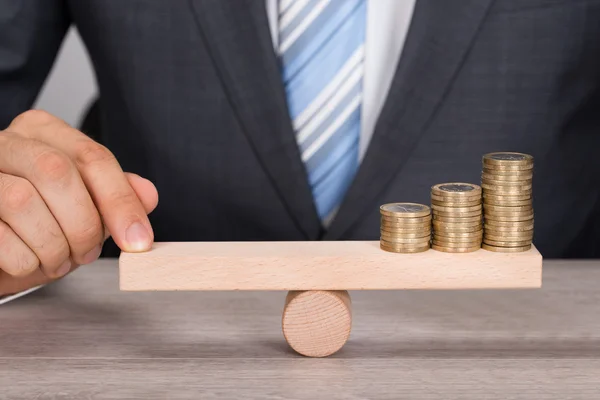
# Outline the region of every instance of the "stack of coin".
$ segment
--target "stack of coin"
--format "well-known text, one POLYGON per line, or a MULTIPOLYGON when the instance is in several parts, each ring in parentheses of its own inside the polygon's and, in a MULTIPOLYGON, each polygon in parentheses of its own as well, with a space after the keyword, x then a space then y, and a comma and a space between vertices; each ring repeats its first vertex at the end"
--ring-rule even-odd
POLYGON ((483 155, 482 186, 483 192, 484 226, 483 249, 499 252, 517 252, 530 250, 533 237, 534 214, 533 210, 532 197, 533 157, 527 154, 510 152, 497 152, 483 155))
POLYGON ((430 248, 431 232, 431 209, 425 205, 413 203, 391 203, 380 206, 381 221, 380 232, 380 245, 381 249, 391 252, 402 253, 416 253, 425 251, 430 248))
POLYGON ((483 232, 482 219, 482 191, 480 186, 468 183, 444 183, 435 185, 431 189, 431 196, 433 219, 433 233, 432 248, 439 251, 454 253, 462 253, 471 252, 481 249, 483 232))

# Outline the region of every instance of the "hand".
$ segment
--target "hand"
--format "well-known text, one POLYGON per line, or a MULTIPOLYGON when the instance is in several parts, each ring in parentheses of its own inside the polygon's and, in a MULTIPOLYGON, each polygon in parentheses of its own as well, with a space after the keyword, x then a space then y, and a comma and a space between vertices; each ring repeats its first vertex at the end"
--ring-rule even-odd
POLYGON ((158 204, 157 190, 150 181, 133 174, 124 173, 110 151, 59 119, 42 111, 28 111, 17 117, 5 131, 0 131, 0 295, 12 294, 60 278, 81 265, 93 262, 100 255, 103 243, 110 236, 123 251, 133 252, 146 251, 152 246, 154 235, 147 216, 158 204))

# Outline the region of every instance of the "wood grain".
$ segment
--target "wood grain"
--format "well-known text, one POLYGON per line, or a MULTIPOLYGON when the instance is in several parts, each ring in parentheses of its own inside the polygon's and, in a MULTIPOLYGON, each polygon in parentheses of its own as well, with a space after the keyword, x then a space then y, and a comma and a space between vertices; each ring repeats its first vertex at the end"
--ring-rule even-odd
POLYGON ((351 300, 347 291, 290 291, 286 298, 282 319, 282 328, 284 336, 290 347, 300 354, 310 357, 324 357, 332 355, 342 348, 350 336, 352 321, 351 300))
POLYGON ((445 253, 431 249, 423 253, 411 254, 391 253, 380 249, 378 241, 331 241, 323 242, 200 242, 156 243, 151 251, 143 253, 122 253, 120 260, 120 288, 125 291, 185 291, 208 290, 367 290, 414 289, 525 288, 540 288, 542 281, 542 257, 535 247, 528 251, 519 253, 498 253, 484 250, 468 253, 445 253))
POLYGON ((563 400, 595 399, 600 391, 600 261, 544 260, 544 284, 541 289, 398 291, 352 291, 352 334, 343 349, 327 358, 303 358, 288 347, 281 332, 281 315, 286 292, 120 292, 116 259, 84 266, 66 278, 17 301, 0 306, 0 400, 41 400, 222 399, 311 400, 324 398, 346 400, 370 399, 563 400))

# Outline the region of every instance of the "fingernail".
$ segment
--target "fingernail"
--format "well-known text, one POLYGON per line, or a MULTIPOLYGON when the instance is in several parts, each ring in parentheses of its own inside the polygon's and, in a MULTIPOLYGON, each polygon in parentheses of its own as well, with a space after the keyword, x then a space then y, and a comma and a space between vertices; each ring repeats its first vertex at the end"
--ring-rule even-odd
POLYGON ((135 222, 127 229, 126 234, 126 241, 129 246, 131 251, 143 251, 147 249, 150 245, 151 238, 148 232, 144 226, 140 222, 135 222))
POLYGON ((67 274, 70 270, 72 265, 70 260, 66 260, 58 269, 55 274, 59 277, 61 277, 67 274))
POLYGON ((83 264, 88 264, 93 262, 97 260, 101 252, 102 248, 99 244, 83 256, 83 264))

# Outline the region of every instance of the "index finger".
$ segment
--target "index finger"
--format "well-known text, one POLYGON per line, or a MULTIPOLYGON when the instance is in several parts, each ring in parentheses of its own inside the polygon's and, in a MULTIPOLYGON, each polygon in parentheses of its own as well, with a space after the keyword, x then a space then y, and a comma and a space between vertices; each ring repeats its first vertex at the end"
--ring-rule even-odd
POLYGON ((71 127, 63 121, 43 112, 36 111, 30 116, 16 119, 11 126, 17 132, 43 142, 60 150, 71 158, 75 164, 89 193, 114 241, 123 251, 132 252, 146 251, 151 247, 154 240, 154 234, 146 212, 142 203, 128 181, 120 165, 113 154, 104 146, 96 142, 77 130, 71 127))

